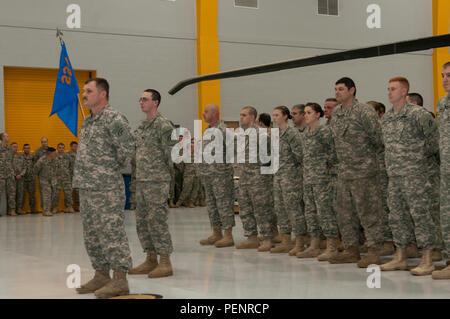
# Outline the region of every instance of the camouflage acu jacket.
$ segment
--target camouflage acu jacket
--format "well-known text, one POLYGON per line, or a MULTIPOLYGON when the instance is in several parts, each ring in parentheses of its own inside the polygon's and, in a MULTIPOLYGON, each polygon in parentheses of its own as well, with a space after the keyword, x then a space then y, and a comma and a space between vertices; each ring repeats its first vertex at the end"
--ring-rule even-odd
POLYGON ((121 174, 121 170, 131 158, 135 151, 135 144, 127 118, 108 104, 94 117, 92 113, 84 119, 81 129, 78 149, 76 157, 74 172, 73 183, 74 188, 95 190, 114 189, 120 187, 124 187, 124 181, 121 174))

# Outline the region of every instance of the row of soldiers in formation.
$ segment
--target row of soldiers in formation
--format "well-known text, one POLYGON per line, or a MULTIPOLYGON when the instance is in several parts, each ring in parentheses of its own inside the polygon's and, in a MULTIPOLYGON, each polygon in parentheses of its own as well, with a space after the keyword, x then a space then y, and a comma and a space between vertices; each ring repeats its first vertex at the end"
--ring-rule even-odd
MULTIPOLYGON (((261 173, 262 163, 227 164, 225 153, 223 163, 200 163, 194 165, 204 187, 208 214, 213 232, 210 236, 201 240, 199 244, 220 247, 234 246, 232 230, 235 225, 234 212, 234 167, 239 175, 239 203, 240 215, 247 240, 236 245, 237 248, 254 248, 261 252, 284 253, 301 258, 315 258, 332 263, 355 263, 360 267, 381 263, 380 255, 392 252, 392 241, 396 248, 393 260, 380 266, 382 270, 407 270, 407 248, 412 242, 422 249, 422 261, 410 271, 416 275, 430 275, 436 279, 450 279, 450 266, 436 271, 432 260, 434 251, 441 250, 442 256, 448 262, 450 243, 450 199, 448 186, 450 175, 450 62, 443 66, 443 86, 448 93, 437 105, 438 122, 423 108, 405 101, 410 85, 404 77, 390 79, 388 86, 389 101, 394 105, 380 120, 373 107, 356 100, 356 84, 349 78, 342 78, 335 83, 335 101, 326 101, 336 104, 327 125, 319 126, 318 119, 324 114, 318 103, 308 103, 303 110, 294 107, 292 114, 286 106, 275 107, 272 120, 279 129, 279 170, 273 175, 261 173), (288 124, 290 119, 298 115, 305 116, 306 126, 302 132, 288 124), (367 254, 361 259, 361 232, 366 239, 367 254), (326 239, 326 251, 320 251, 321 235, 326 239), (434 197, 436 188, 440 188, 440 199, 434 197), (440 215, 435 214, 440 203, 440 215), (339 251, 339 240, 344 248, 339 251)), ((84 84, 83 95, 85 104, 93 112, 84 120, 80 134, 80 145, 76 160, 73 186, 79 189, 85 244, 96 276, 77 289, 77 293, 94 293, 99 299, 129 293, 127 274, 146 274, 150 279, 174 275, 170 259, 173 247, 167 222, 170 179, 170 150, 178 142, 171 139, 173 128, 170 122, 157 111, 162 98, 156 90, 148 89, 141 94, 139 105, 146 118, 133 133, 125 117, 110 106, 108 101, 109 85, 105 79, 90 79, 84 84), (133 268, 128 242, 123 223, 123 184, 116 176, 121 163, 134 157, 136 161, 136 230, 142 247, 147 256, 143 263, 133 268), (114 270, 112 279, 109 270, 114 270)), ((209 128, 218 128, 226 137, 226 126, 221 119, 218 105, 205 105, 203 117, 209 128)), ((240 113, 240 124, 243 129, 258 128, 256 108, 244 107, 240 113)), ((260 115, 260 126, 269 127, 269 123, 260 115)), ((203 149, 213 141, 202 139, 203 149)), ((248 139, 245 144, 246 156, 250 153, 248 139)), ((228 145, 224 137, 223 150, 228 145)))
MULTIPOLYGON (((331 263, 356 263, 359 268, 378 263, 383 271, 408 270, 407 258, 419 256, 417 246, 423 249, 421 263, 410 270, 413 275, 431 275, 435 279, 450 279, 449 255, 450 243, 449 196, 448 191, 450 154, 449 111, 449 95, 440 100, 437 107, 438 120, 421 106, 408 102, 409 81, 405 78, 397 76, 388 82, 388 97, 394 108, 382 115, 382 103, 371 101, 366 104, 357 101, 355 83, 349 78, 342 78, 335 83, 336 99, 328 99, 325 103, 328 108, 334 108, 326 125, 320 127, 318 119, 325 113, 317 102, 294 106, 291 113, 286 106, 275 107, 272 119, 280 130, 279 153, 279 169, 274 176, 260 174, 258 164, 242 164, 238 172, 240 176, 239 202, 241 218, 247 240, 236 245, 236 248, 252 248, 273 253, 284 253, 301 258, 314 258, 331 263), (437 271, 432 262, 447 259, 447 268, 437 271), (380 257, 393 254, 396 245, 394 260, 382 265, 380 257), (362 240, 366 243, 367 255, 360 257, 362 240), (320 251, 322 235, 326 240, 326 251, 320 251), (297 127, 290 127, 287 121, 292 118, 297 127), (307 125, 300 125, 303 116, 307 125), (293 232, 295 236, 294 244, 291 239, 293 232), (343 246, 339 253, 339 245, 343 246)), ((208 208, 213 234, 199 242, 203 245, 234 246, 231 227, 235 226, 231 206, 231 166, 227 164, 212 164, 209 175, 204 176, 208 208)), ((256 127, 256 110, 252 107, 244 107, 240 114, 242 128, 256 127)), ((219 121, 218 107, 209 106, 215 115, 213 120, 204 119, 213 127, 219 128, 225 135, 226 126, 219 121)), ((450 93, 450 62, 444 66, 443 77, 445 90, 450 93)))
POLYGON ((41 138, 41 145, 32 155, 30 144, 23 144, 23 154, 18 153, 18 143, 12 142, 9 146, 10 136, 5 132, 0 134, 1 143, 0 148, 0 195, 6 189, 7 207, 7 215, 14 216, 26 214, 24 208, 26 195, 28 194, 30 213, 39 213, 35 196, 36 177, 38 176, 41 208, 43 209, 43 216, 50 216, 59 212, 58 205, 61 189, 64 193, 64 197, 65 213, 74 213, 78 208, 78 192, 74 190, 75 200, 75 206, 73 202, 72 187, 73 170, 78 143, 74 141, 70 143, 70 151, 66 153, 64 143, 59 143, 56 150, 48 145, 48 140, 45 136, 41 138))

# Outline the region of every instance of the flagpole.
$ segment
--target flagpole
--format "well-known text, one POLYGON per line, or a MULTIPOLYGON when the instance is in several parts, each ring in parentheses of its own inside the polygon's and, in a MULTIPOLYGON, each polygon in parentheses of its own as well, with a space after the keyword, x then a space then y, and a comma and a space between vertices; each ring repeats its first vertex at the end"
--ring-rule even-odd
POLYGON ((78 100, 79 104, 78 102, 83 118, 84 120, 85 118, 85 114, 83 109, 83 105, 82 107, 81 102, 79 98, 78 99, 78 100))

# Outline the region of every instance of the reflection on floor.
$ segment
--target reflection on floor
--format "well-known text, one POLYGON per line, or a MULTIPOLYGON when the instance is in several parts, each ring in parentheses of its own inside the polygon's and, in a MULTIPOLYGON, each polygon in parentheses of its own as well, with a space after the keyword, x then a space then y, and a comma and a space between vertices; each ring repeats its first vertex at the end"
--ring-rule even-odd
MULTIPOLYGON (((198 240, 210 234, 210 229, 206 208, 179 208, 170 210, 169 221, 175 249, 172 259, 174 270, 174 276, 166 278, 150 279, 145 276, 129 276, 131 293, 148 293, 159 294, 166 298, 297 298, 450 298, 450 282, 432 280, 430 276, 424 277, 415 277, 405 271, 385 272, 381 273, 381 288, 367 288, 367 279, 371 274, 353 264, 339 265, 332 265, 312 259, 303 260, 293 257, 258 252, 254 250, 238 250, 233 247, 221 248, 199 245, 198 240)), ((80 214, 59 214, 49 218, 38 215, 31 215, 0 218, 0 298, 94 298, 93 294, 79 295, 72 289, 67 288, 66 281, 70 274, 66 270, 69 265, 76 264, 81 267, 82 283, 91 277, 93 273, 83 243, 80 214)), ((145 259, 136 234, 134 213, 126 211, 126 228, 130 243, 134 265, 141 263, 145 259)), ((236 214, 236 226, 234 230, 235 243, 244 239, 241 221, 236 214)), ((419 259, 410 260, 411 264, 419 264, 419 259)), ((383 261, 388 261, 391 257, 383 257, 383 261)))

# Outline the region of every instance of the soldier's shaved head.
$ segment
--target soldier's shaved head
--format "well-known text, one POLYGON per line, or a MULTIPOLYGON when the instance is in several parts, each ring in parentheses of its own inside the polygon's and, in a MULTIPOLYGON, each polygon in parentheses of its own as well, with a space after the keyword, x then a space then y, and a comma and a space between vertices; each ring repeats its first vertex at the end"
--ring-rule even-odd
POLYGON ((211 125, 213 125, 217 122, 219 121, 220 114, 220 110, 218 106, 215 104, 209 104, 205 106, 203 114, 204 121, 211 125))

